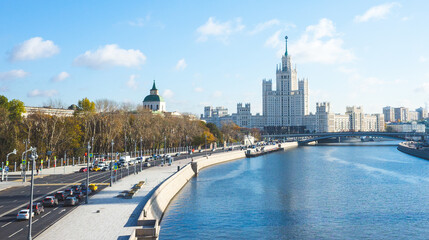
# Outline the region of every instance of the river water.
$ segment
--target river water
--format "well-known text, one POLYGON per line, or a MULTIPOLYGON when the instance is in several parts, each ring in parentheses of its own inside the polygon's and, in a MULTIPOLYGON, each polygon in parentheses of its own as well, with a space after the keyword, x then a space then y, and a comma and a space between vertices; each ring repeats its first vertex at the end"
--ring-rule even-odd
POLYGON ((202 170, 197 177, 192 179, 173 200, 167 210, 161 223, 160 239, 429 239, 429 161, 410 156, 398 151, 395 146, 377 146, 366 143, 360 146, 343 145, 339 146, 308 146, 270 154, 255 158, 239 160, 215 166, 202 170))

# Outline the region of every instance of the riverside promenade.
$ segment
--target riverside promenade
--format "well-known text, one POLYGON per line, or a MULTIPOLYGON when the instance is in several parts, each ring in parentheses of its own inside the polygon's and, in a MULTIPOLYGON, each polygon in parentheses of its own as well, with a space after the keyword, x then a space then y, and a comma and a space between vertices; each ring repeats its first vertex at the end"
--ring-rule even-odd
POLYGON ((37 237, 37 239, 93 239, 128 239, 136 225, 137 219, 152 190, 164 180, 176 172, 178 166, 182 166, 191 161, 191 157, 188 160, 184 159, 173 162, 171 166, 156 166, 145 170, 135 175, 131 175, 120 180, 111 187, 106 188, 89 199, 89 204, 82 204, 63 218, 55 223, 37 237), (143 186, 132 199, 126 199, 117 197, 122 191, 129 190, 140 181, 147 182, 143 186))

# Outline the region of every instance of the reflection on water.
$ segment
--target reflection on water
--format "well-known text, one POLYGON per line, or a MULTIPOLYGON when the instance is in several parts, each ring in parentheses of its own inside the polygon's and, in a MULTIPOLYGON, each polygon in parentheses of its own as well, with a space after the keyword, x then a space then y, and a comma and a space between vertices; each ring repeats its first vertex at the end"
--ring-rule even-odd
POLYGON ((428 239, 429 233, 427 226, 429 219, 429 162, 401 153, 393 146, 324 146, 322 147, 301 147, 285 152, 274 153, 256 158, 240 160, 211 167, 200 172, 199 176, 191 180, 175 198, 169 207, 162 222, 160 239, 428 239))

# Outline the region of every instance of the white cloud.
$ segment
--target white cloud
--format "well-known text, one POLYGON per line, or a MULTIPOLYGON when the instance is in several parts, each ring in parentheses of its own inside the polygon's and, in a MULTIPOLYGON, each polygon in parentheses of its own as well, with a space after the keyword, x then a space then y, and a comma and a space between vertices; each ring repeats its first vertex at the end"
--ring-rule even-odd
MULTIPOLYGON (((298 63, 312 62, 330 64, 349 62, 356 58, 351 50, 343 48, 343 41, 338 34, 332 21, 323 17, 317 25, 311 25, 307 27, 304 34, 295 42, 289 44, 290 40, 288 42, 288 50, 298 63)), ((278 56, 284 54, 284 40, 280 40, 280 31, 278 31, 266 41, 265 45, 274 48, 278 48, 278 56)))
POLYGON ((146 25, 150 20, 150 15, 148 15, 144 18, 138 18, 132 21, 128 21, 128 25, 135 27, 142 27, 146 25))
POLYGON ((429 94, 429 82, 425 82, 423 83, 418 87, 415 89, 415 92, 424 92, 425 94, 429 94))
POLYGON ((225 44, 227 41, 229 36, 234 33, 243 30, 245 26, 241 24, 241 19, 237 18, 231 21, 221 22, 216 21, 214 17, 210 17, 206 23, 198 28, 197 31, 199 34, 197 41, 202 42, 207 41, 210 36, 216 37, 217 39, 223 41, 225 44))
POLYGON ((28 74, 28 73, 21 69, 17 70, 13 70, 6 72, 0 72, 0 80, 12 80, 20 78, 23 78, 27 76, 28 74))
POLYGON ((249 32, 249 34, 253 35, 263 31, 273 26, 276 26, 280 24, 280 21, 276 19, 274 19, 261 23, 257 24, 254 29, 249 32))
POLYGON ((98 48, 95 52, 87 51, 83 54, 79 56, 74 60, 74 64, 78 66, 83 66, 95 69, 100 69, 113 66, 136 67, 144 64, 146 60, 146 56, 139 50, 129 49, 121 49, 118 45, 114 44, 110 44, 98 48))
POLYGON ((200 87, 197 87, 193 90, 196 92, 200 93, 204 91, 204 89, 200 87))
POLYGON ((35 89, 31 91, 26 95, 29 97, 52 97, 59 94, 57 90, 41 90, 35 89))
POLYGON ((163 92, 163 96, 168 99, 171 99, 174 95, 173 91, 169 89, 167 89, 163 92))
POLYGON ((373 19, 376 20, 381 19, 385 19, 386 17, 390 12, 392 8, 396 6, 400 6, 400 4, 395 2, 391 2, 393 3, 388 3, 372 7, 366 11, 363 15, 359 15, 355 17, 354 21, 357 22, 366 22, 373 19))
POLYGON ((132 89, 136 90, 138 87, 138 85, 136 81, 135 82, 136 75, 132 74, 134 75, 130 75, 129 79, 126 83, 127 86, 132 89))
POLYGON ((216 91, 214 92, 213 92, 212 96, 217 98, 222 97, 223 93, 220 91, 216 91))
POLYGON ((420 62, 427 62, 428 59, 426 57, 422 56, 420 56, 419 59, 420 62))
POLYGON ((47 40, 44 41, 42 37, 34 37, 14 47, 9 57, 10 61, 14 61, 33 60, 41 58, 47 58, 52 56, 56 54, 60 51, 59 47, 55 45, 53 41, 47 40))
POLYGON ((50 79, 54 82, 59 82, 63 81, 71 76, 70 75, 70 74, 66 72, 62 72, 57 75, 51 78, 53 79, 50 79))
POLYGON ((185 59, 180 59, 177 63, 175 67, 175 69, 179 71, 184 70, 187 66, 187 62, 186 64, 185 59))

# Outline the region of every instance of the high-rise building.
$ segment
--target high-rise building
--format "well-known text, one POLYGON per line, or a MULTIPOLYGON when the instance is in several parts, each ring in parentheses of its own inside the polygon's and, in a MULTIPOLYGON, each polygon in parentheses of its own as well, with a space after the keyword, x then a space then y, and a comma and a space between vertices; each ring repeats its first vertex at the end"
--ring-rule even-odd
POLYGON ((276 69, 276 89, 273 89, 272 80, 268 80, 264 79, 262 83, 263 111, 263 115, 265 118, 265 127, 300 127, 304 126, 304 116, 308 114, 308 79, 303 79, 299 80, 297 77, 297 73, 296 68, 292 68, 291 57, 287 51, 287 36, 285 37, 286 45, 285 53, 282 57, 281 62, 276 69))
POLYGON ((388 106, 383 108, 384 120, 387 122, 395 122, 395 112, 393 107, 388 106))

